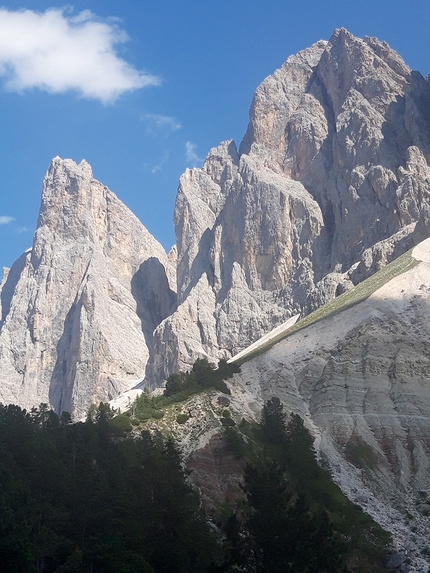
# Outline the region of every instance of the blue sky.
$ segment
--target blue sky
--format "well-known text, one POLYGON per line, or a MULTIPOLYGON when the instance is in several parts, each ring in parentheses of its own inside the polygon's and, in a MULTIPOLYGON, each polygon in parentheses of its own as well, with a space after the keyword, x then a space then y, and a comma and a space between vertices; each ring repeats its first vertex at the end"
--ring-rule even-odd
POLYGON ((329 39, 334 28, 343 26, 357 36, 371 35, 388 42, 405 60, 410 67, 426 75, 430 72, 430 2, 426 0, 405 0, 347 2, 338 0, 303 0, 299 2, 276 0, 126 0, 121 3, 108 0, 76 1, 67 6, 62 2, 34 0, 26 2, 5 1, 0 8, 0 266, 9 266, 31 243, 37 219, 43 177, 53 157, 71 158, 78 162, 84 158, 93 166, 94 176, 116 193, 167 250, 175 242, 172 217, 179 176, 188 167, 199 166, 209 150, 225 139, 233 139, 239 144, 245 132, 252 95, 257 85, 283 63, 287 57, 321 39, 329 39))

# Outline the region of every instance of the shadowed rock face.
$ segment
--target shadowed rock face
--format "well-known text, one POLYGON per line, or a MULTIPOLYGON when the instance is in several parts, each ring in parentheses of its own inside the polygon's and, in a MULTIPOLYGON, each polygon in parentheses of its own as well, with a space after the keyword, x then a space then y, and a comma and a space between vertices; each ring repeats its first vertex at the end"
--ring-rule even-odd
POLYGON ((0 336, 0 363, 3 376, 0 394, 1 402, 13 402, 29 408, 42 402, 49 403, 59 412, 66 409, 76 417, 84 415, 90 404, 111 399, 143 378, 150 350, 152 330, 169 314, 176 298, 174 291, 174 269, 163 249, 115 195, 92 177, 91 167, 84 161, 78 166, 72 161, 55 158, 44 180, 41 206, 33 248, 16 262, 2 288, 2 326, 0 336))
POLYGON ((178 253, 178 309, 157 328, 154 334, 154 353, 148 365, 148 378, 155 383, 169 372, 188 366, 196 357, 206 355, 216 360, 237 353, 263 334, 293 314, 308 312, 359 282, 429 234, 430 142, 430 85, 418 73, 412 72, 389 46, 373 38, 358 39, 343 29, 336 30, 329 42, 321 41, 287 60, 284 65, 257 88, 251 108, 249 127, 238 152, 233 142, 225 142, 210 152, 202 168, 189 170, 181 177, 174 215, 178 253))

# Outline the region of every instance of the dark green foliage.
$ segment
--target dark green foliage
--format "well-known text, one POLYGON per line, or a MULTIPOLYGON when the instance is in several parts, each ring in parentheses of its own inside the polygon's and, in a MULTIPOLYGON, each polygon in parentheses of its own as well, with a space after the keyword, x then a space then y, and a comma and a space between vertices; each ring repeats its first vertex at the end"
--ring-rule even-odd
POLYGON ((226 409, 224 410, 223 411, 221 417, 221 422, 224 427, 230 427, 235 426, 235 422, 234 421, 231 417, 230 411, 226 409))
POLYGON ((233 376, 234 373, 239 373, 240 371, 240 366, 237 364, 233 362, 227 363, 227 361, 223 359, 221 359, 218 364, 218 370, 220 378, 220 379, 225 380, 233 376))
POLYGON ((345 545, 334 531, 326 512, 311 513, 304 496, 300 495, 294 503, 290 504, 291 496, 283 469, 271 459, 257 467, 248 465, 245 470, 245 483, 244 488, 251 511, 245 525, 253 541, 253 550, 257 573, 285 573, 299 571, 305 573, 334 573, 343 569, 343 556, 345 545))
POLYGON ((223 563, 220 567, 212 569, 215 572, 231 573, 236 572, 250 573, 255 571, 255 564, 253 546, 253 541, 250 536, 248 531, 244 528, 243 524, 236 514, 233 513, 228 516, 223 526, 223 532, 225 536, 223 541, 224 559, 223 563))
MULTIPOLYGON (((223 536, 209 528, 202 511, 197 492, 190 486, 174 443, 157 433, 142 432, 139 438, 130 437, 131 421, 127 415, 115 416, 108 404, 91 407, 86 423, 70 424, 70 417, 64 414, 59 418, 44 405, 28 413, 15 406, 0 407, 0 570, 9 572, 80 573, 268 573, 339 573, 344 571, 344 558, 354 563, 353 571, 380 572, 386 559, 383 546, 388 539, 368 516, 348 501, 316 462, 311 437, 298 416, 293 416, 286 425, 281 403, 271 400, 264 408, 261 427, 243 422, 232 427, 229 409, 223 411, 225 438, 237 457, 244 459, 244 496, 235 514, 227 514, 222 523, 223 536)), ((140 414, 149 408, 156 412, 161 411, 147 393, 134 407, 140 414)), ((196 369, 199 376, 210 371, 201 365, 196 369)))
MULTIPOLYGON (((165 408, 170 405, 184 401, 193 395, 209 389, 215 389, 226 394, 231 394, 224 381, 240 370, 236 364, 229 364, 224 360, 220 360, 217 370, 205 359, 198 359, 194 364, 192 370, 186 373, 181 372, 173 374, 167 380, 164 394, 159 396, 152 396, 146 391, 136 398, 131 409, 126 415, 139 422, 145 422, 152 418, 159 419, 163 417, 165 408)), ((94 417, 94 413, 92 409, 89 418, 94 417)))
POLYGON ((227 424, 224 429, 223 436, 226 441, 229 448, 234 454, 235 458, 240 459, 244 457, 246 453, 246 445, 243 438, 241 433, 234 427, 227 424))
POLYGON ((158 419, 162 418, 164 414, 160 398, 164 398, 162 396, 156 397, 151 396, 149 392, 146 391, 136 398, 131 410, 128 414, 140 422, 145 422, 151 418, 158 419))
POLYGON ((239 371, 239 367, 234 364, 229 364, 224 360, 220 360, 217 369, 205 359, 197 359, 193 366, 191 371, 186 373, 176 373, 171 375, 167 380, 164 395, 166 397, 181 396, 181 399, 185 399, 194 394, 206 389, 213 388, 227 394, 231 393, 230 392, 224 381, 233 375, 234 373, 239 371))
POLYGON ((164 395, 166 397, 172 396, 181 392, 187 389, 196 388, 196 384, 195 377, 194 373, 190 372, 191 373, 178 372, 180 373, 175 373, 169 376, 167 380, 164 395))
POLYGON ((109 428, 113 435, 119 437, 123 437, 132 430, 132 425, 129 417, 124 414, 119 414, 111 419, 108 423, 109 428))
POLYGON ((263 405, 261 417, 261 423, 263 439, 268 442, 274 444, 281 444, 285 439, 285 431, 286 415, 283 410, 283 407, 278 397, 273 397, 263 405))
POLYGON ((189 418, 190 417, 186 414, 182 413, 177 415, 176 420, 178 424, 182 424, 186 423, 189 418))
POLYGON ((235 528, 227 532, 228 519, 222 523, 226 535, 224 571, 231 572, 239 570, 261 572, 337 573, 345 571, 345 564, 349 565, 352 571, 381 572, 386 570, 387 547, 391 537, 357 507, 347 499, 323 469, 317 463, 312 439, 301 418, 293 413, 288 422, 279 399, 275 398, 268 401, 263 408, 260 426, 242 421, 238 427, 224 429, 224 438, 237 458, 247 460, 244 479, 244 492, 246 496, 246 504, 239 504, 235 516, 235 528), (240 545, 233 546, 232 534, 240 545), (248 555, 246 561, 242 559, 244 550, 248 555))
POLYGON ((119 573, 182 573, 207 571, 218 550, 201 510, 198 495, 188 484, 179 455, 173 443, 157 434, 142 433, 139 439, 126 437, 130 428, 130 419, 123 415, 115 417, 107 404, 93 408, 86 423, 69 424, 66 415, 61 420, 43 406, 29 413, 13 406, 0 408, 0 570, 9 572, 80 573, 88 572, 119 573))

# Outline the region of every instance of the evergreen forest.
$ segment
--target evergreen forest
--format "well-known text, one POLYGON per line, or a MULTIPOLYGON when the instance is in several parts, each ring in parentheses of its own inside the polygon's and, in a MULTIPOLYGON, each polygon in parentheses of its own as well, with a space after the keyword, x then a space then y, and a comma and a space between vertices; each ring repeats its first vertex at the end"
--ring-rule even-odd
POLYGON ((260 424, 241 423, 240 427, 227 424, 224 428, 224 437, 234 455, 243 460, 244 474, 240 500, 233 505, 226 502, 217 515, 206 516, 197 490, 192 486, 179 452, 172 439, 159 433, 129 426, 126 432, 107 403, 92 408, 85 422, 72 423, 67 413, 58 416, 44 405, 28 412, 14 405, 0 407, 0 570, 5 572, 84 573, 233 573, 331 573, 351 571, 385 571, 387 535, 343 496, 324 470, 316 463, 310 436, 298 415, 288 420, 277 397, 264 405, 260 424))

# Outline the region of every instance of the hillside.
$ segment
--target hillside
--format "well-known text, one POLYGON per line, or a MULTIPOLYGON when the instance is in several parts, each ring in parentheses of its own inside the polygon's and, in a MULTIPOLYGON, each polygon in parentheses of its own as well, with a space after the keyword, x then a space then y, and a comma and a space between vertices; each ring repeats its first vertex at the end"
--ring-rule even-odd
POLYGON ((191 476, 210 505, 221 503, 225 496, 235 500, 244 467, 235 462, 221 438, 228 420, 223 419, 224 411, 239 429, 243 419, 252 422, 258 420, 263 403, 274 396, 279 397, 287 411, 302 416, 314 439, 318 458, 347 496, 393 535, 394 546, 400 555, 412 557, 416 571, 428 571, 429 507, 430 425, 430 393, 427 382, 430 370, 429 341, 430 239, 428 239, 359 285, 278 334, 263 347, 240 358, 241 372, 226 381, 231 393, 227 396, 214 392, 193 397, 169 407, 162 418, 149 420, 147 427, 171 434, 177 439, 192 471, 191 476), (181 414, 185 421, 176 422, 181 414))
MULTIPOLYGON (((70 413, 74 421, 110 413, 104 402, 141 411, 139 416, 123 413, 106 423, 119 450, 125 434, 144 430, 149 442, 161 432, 177 439, 208 505, 218 506, 223 495, 234 496, 247 476, 249 496, 256 470, 245 470, 224 447, 223 428, 236 428, 245 444, 258 443, 255 427, 265 403, 276 397, 288 414, 298 414, 313 437, 320 466, 328 471, 350 501, 355 502, 393 536, 401 572, 428 571, 430 548, 430 325, 430 80, 411 70, 387 44, 369 36, 359 40, 343 28, 288 59, 258 86, 251 104, 249 125, 241 145, 227 140, 210 151, 201 168, 188 169, 180 178, 174 213, 176 245, 168 254, 113 192, 94 178, 88 162, 54 158, 44 179, 39 217, 32 247, 5 271, 0 288, 0 401, 31 413, 19 413, 31 427, 40 412, 70 413), (207 385, 210 363, 225 368, 242 365, 227 383, 221 375, 215 387, 207 385)), ((285 451, 276 453, 272 468, 286 464, 285 451)), ((242 522, 257 531, 255 521, 245 516, 242 522)), ((278 488, 283 502, 287 491, 283 480, 278 488)), ((37 552, 38 542, 31 536, 32 550, 37 552)), ((282 471, 262 473, 272 479, 282 471)), ((84 464, 91 476, 91 460, 84 464)))
POLYGON ((407 554, 419 552, 427 561, 429 528, 430 404, 430 390, 428 384, 430 372, 430 356, 429 351, 430 241, 426 240, 401 259, 369 279, 366 298, 350 307, 351 297, 362 298, 364 282, 335 304, 330 303, 306 319, 285 333, 286 337, 265 351, 241 364, 241 374, 235 376, 234 395, 249 405, 259 398, 260 404, 272 396, 278 396, 288 411, 299 413, 305 420, 316 440, 315 444, 321 460, 330 467, 334 478, 349 498, 357 502, 385 528, 391 531, 399 549, 407 554), (386 281, 388 273, 394 269, 397 276, 386 281), (380 279, 383 285, 374 290, 380 279))

